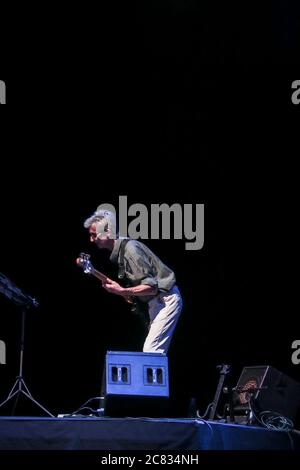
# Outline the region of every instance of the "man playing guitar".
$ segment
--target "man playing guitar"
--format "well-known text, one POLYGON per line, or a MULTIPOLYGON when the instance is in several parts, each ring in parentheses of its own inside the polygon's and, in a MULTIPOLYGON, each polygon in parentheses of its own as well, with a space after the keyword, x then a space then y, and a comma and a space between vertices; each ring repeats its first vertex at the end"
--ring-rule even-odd
POLYGON ((115 234, 116 221, 114 214, 110 211, 99 208, 84 223, 84 227, 88 229, 91 242, 96 244, 99 249, 105 249, 111 252, 110 261, 119 265, 119 278, 127 281, 130 287, 123 287, 118 283, 93 268, 89 261, 89 256, 83 254, 76 260, 78 264, 100 280, 104 289, 109 292, 123 297, 127 302, 132 303, 136 299, 148 308, 149 318, 149 326, 148 333, 143 346, 143 352, 150 352, 167 353, 176 324, 182 309, 182 299, 176 283, 174 272, 163 263, 145 244, 137 240, 118 238, 115 234))

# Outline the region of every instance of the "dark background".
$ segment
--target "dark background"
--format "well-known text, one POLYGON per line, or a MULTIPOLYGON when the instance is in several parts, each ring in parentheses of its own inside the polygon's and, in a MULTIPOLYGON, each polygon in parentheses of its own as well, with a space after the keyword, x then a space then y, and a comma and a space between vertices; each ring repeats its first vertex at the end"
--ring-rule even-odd
MULTIPOLYGON (((26 292, 40 300, 40 307, 27 313, 24 376, 33 395, 54 414, 73 411, 89 398, 99 395, 102 370, 106 350, 140 350, 143 340, 140 326, 121 299, 102 291, 96 280, 86 278, 73 262, 81 250, 91 252, 95 266, 113 277, 117 274, 105 255, 91 247, 82 223, 102 202, 118 205, 118 195, 128 195, 128 204, 179 203, 205 203, 205 244, 201 251, 185 251, 184 240, 145 241, 175 272, 184 300, 184 310, 169 352, 173 414, 186 416, 189 399, 195 396, 201 412, 212 399, 218 382, 217 364, 232 364, 229 380, 235 385, 244 366, 268 364, 300 381, 300 367, 291 363, 291 343, 298 338, 296 301, 297 283, 293 273, 297 265, 297 131, 300 110, 291 103, 291 83, 296 80, 299 57, 299 6, 294 2, 273 2, 272 7, 249 8, 239 12, 224 6, 218 10, 204 2, 171 2, 153 2, 120 11, 106 6, 101 13, 69 12, 56 17, 56 25, 45 22, 25 30, 4 54, 0 76, 7 84, 7 106, 1 109, 1 271, 26 292)), ((18 371, 20 320, 20 309, 2 295, 0 299, 0 338, 7 344, 7 365, 0 365, 0 400, 6 397, 18 371)), ((22 413, 36 413, 23 404, 22 413)))

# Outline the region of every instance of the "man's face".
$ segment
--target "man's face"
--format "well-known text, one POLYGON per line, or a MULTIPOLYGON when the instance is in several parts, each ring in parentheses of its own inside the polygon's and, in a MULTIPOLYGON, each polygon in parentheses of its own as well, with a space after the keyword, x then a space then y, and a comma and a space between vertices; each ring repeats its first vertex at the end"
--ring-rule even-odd
POLYGON ((97 223, 95 222, 89 227, 90 241, 90 242, 95 243, 98 248, 101 249, 107 249, 111 250, 112 248, 112 244, 113 240, 110 240, 109 235, 109 233, 103 233, 98 236, 97 233, 97 223))

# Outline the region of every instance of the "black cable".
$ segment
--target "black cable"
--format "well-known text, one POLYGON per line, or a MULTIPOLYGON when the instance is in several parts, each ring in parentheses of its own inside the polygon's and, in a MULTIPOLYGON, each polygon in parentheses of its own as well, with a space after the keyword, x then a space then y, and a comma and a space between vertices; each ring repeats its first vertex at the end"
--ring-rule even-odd
POLYGON ((75 413, 71 413, 70 417, 71 416, 77 416, 78 412, 85 410, 88 410, 93 413, 97 413, 97 410, 95 410, 89 407, 81 407, 83 408, 79 408, 75 413))
MULTIPOLYGON (((76 414, 80 411, 91 401, 96 400, 100 400, 104 398, 105 397, 94 397, 87 400, 87 401, 80 406, 80 408, 79 408, 75 411, 70 414, 72 415, 76 414)), ((98 412, 98 410, 93 410, 93 412, 98 412)))
POLYGON ((293 422, 288 418, 284 416, 279 413, 271 411, 264 411, 259 414, 259 416, 260 422, 267 428, 269 429, 288 432, 292 430, 294 426, 293 422))
POLYGON ((209 403, 209 405, 208 405, 204 414, 205 415, 201 415, 199 414, 199 410, 196 411, 197 417, 202 418, 200 419, 205 419, 208 414, 210 410, 213 405, 213 403, 209 403))
POLYGON ((288 418, 284 416, 277 412, 265 410, 259 412, 256 408, 254 399, 251 394, 249 402, 250 409, 254 417, 257 421, 260 424, 264 427, 270 430, 289 432, 294 428, 294 423, 288 418))

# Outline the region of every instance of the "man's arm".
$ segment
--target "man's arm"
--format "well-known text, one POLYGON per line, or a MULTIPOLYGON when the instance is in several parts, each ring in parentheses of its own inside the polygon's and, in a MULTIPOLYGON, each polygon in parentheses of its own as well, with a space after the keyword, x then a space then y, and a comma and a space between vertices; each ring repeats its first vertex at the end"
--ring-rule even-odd
POLYGON ((123 297, 127 298, 133 296, 140 296, 155 295, 157 292, 157 286, 152 286, 145 284, 141 284, 133 287, 125 288, 121 286, 117 282, 110 280, 107 281, 109 282, 103 282, 103 286, 108 292, 123 296, 123 297))
POLYGON ((153 295, 157 294, 158 288, 157 290, 157 286, 152 286, 145 284, 141 284, 136 286, 128 288, 124 288, 124 292, 126 296, 142 296, 153 295))

